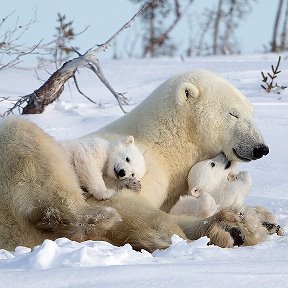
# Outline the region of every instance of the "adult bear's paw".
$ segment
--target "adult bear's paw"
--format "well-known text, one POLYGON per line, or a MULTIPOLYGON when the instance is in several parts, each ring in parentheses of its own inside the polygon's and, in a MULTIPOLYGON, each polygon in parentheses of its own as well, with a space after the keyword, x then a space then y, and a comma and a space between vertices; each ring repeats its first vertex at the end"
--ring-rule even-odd
POLYGON ((241 223, 241 219, 239 215, 227 209, 222 210, 206 220, 204 220, 205 224, 208 226, 205 234, 210 240, 208 245, 216 245, 224 248, 225 247, 242 246, 245 242, 245 237, 241 223))
POLYGON ((221 247, 246 246, 253 246, 266 240, 268 235, 275 233, 280 236, 284 234, 284 229, 276 223, 275 216, 267 209, 263 207, 244 207, 240 210, 236 209, 234 210, 224 209, 211 217, 203 221, 206 223, 206 228, 205 235, 210 238, 210 244, 214 244, 221 247))
POLYGON ((267 236, 275 233, 279 236, 283 236, 285 232, 283 228, 279 225, 277 223, 275 215, 266 208, 258 206, 255 207, 245 206, 242 213, 243 222, 243 226, 247 232, 245 232, 247 235, 247 245, 253 245, 263 241, 267 238, 267 236))

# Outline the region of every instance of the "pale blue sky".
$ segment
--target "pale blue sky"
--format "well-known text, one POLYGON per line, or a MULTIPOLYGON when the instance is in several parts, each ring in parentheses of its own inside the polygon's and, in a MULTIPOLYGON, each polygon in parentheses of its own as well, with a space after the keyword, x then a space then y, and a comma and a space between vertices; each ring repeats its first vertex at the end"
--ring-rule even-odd
MULTIPOLYGON (((79 36, 75 45, 81 48, 82 52, 97 44, 104 42, 107 39, 137 11, 140 6, 133 4, 127 0, 81 0, 83 1, 59 0, 40 1, 32 0, 8 0, 1 4, 1 14, 1 19, 15 9, 14 20, 17 14, 20 18, 19 24, 27 22, 33 15, 33 9, 37 8, 37 13, 38 23, 33 25, 23 37, 22 42, 26 44, 38 43, 43 37, 45 42, 51 40, 55 30, 57 12, 65 14, 69 20, 74 20, 75 31, 83 29, 87 24, 90 28, 83 35, 79 36)), ((247 16, 246 21, 241 23, 237 33, 240 47, 243 53, 252 53, 258 51, 263 51, 263 45, 268 44, 271 38, 274 15, 279 0, 258 0, 258 3, 254 4, 253 12, 247 16)), ((211 6, 216 4, 217 0, 195 0, 187 14, 193 16, 194 12, 199 10, 198 14, 204 6, 211 6)), ((180 46, 188 37, 187 32, 187 20, 183 20, 176 29, 177 42, 180 46)), ((131 41, 133 29, 127 29, 119 39, 118 47, 121 55, 121 50, 125 43, 131 41)), ((112 51, 111 47, 106 54, 98 57, 103 58, 110 57, 112 51)), ((140 29, 139 21, 136 21, 133 25, 136 29, 140 29)), ((14 24, 13 17, 7 24, 14 24)), ((0 32, 4 33, 4 26, 0 32)), ((196 16, 194 21, 198 21, 196 16)))

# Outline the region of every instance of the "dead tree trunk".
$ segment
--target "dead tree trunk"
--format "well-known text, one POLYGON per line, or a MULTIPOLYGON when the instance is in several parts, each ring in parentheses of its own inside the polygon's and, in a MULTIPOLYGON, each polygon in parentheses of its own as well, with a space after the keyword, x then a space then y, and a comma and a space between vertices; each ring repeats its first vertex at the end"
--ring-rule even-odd
POLYGON ((23 109, 22 114, 39 114, 43 112, 45 107, 56 100, 61 94, 64 89, 64 85, 67 80, 74 76, 77 69, 77 66, 72 69, 66 69, 66 68, 72 60, 71 61, 64 63, 60 69, 53 73, 49 79, 38 89, 33 92, 28 99, 27 105, 23 109))
POLYGON ((271 52, 277 52, 279 47, 278 46, 277 40, 278 34, 279 23, 282 9, 284 0, 280 0, 278 6, 278 8, 276 13, 274 26, 272 39, 271 48, 271 52))
POLYGON ((281 51, 285 51, 287 48, 287 40, 288 24, 288 1, 286 1, 286 10, 285 12, 283 25, 281 37, 281 45, 280 47, 281 51))
POLYGON ((219 51, 218 42, 220 26, 220 22, 223 15, 221 14, 223 14, 222 10, 223 0, 219 0, 218 5, 217 13, 216 13, 214 25, 213 40, 213 54, 216 55, 217 55, 219 51))
POLYGON ((223 36, 223 40, 220 46, 221 48, 221 54, 225 54, 224 55, 228 54, 232 54, 232 48, 230 45, 229 41, 233 32, 233 22, 235 15, 235 7, 236 3, 235 0, 230 1, 230 5, 228 13, 226 17, 227 17, 224 34, 223 36))

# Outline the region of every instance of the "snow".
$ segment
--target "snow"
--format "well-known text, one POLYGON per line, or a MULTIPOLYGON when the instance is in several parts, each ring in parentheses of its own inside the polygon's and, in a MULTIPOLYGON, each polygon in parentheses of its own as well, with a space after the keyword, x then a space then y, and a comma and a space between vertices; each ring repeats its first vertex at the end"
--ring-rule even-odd
MULTIPOLYGON (((134 251, 129 244, 122 247, 116 247, 106 242, 90 241, 79 243, 63 238, 52 241, 48 239, 35 248, 17 247, 15 251, 0 250, 0 287, 30 287, 73 287, 77 288, 92 287, 182 287, 245 287, 286 287, 288 279, 288 233, 281 237, 273 235, 265 242, 252 247, 236 247, 232 249, 225 249, 214 246, 207 246, 209 239, 205 237, 193 242, 187 242, 174 234, 170 248, 152 253, 145 251, 134 251)), ((124 108, 129 111, 141 102, 153 89, 170 76, 180 72, 201 68, 212 70, 228 79, 248 97, 255 107, 255 119, 270 149, 270 154, 262 159, 248 164, 243 164, 239 167, 250 172, 253 179, 253 189, 247 200, 248 205, 263 205, 275 213, 280 224, 288 231, 288 155, 287 151, 288 133, 288 91, 268 94, 260 87, 261 81, 260 71, 269 71, 271 64, 277 63, 278 55, 272 54, 262 54, 225 57, 206 57, 182 60, 174 59, 107 61, 101 64, 106 76, 116 91, 127 92, 131 105, 124 108)), ((99 104, 99 108, 76 93, 73 83, 66 87, 59 101, 49 106, 43 115, 20 116, 30 119, 58 140, 62 140, 80 136, 94 131, 120 117, 122 113, 113 97, 90 71, 81 70, 78 81, 83 91, 99 104)), ((41 84, 33 75, 33 69, 11 69, 0 73, 0 95, 14 97, 31 93, 41 84)), ((282 60, 278 83, 287 85, 288 73, 287 60, 282 60)), ((11 105, 5 101, 0 103, 0 114, 11 105)), ((47 74, 44 70, 39 76, 47 78, 47 74)))

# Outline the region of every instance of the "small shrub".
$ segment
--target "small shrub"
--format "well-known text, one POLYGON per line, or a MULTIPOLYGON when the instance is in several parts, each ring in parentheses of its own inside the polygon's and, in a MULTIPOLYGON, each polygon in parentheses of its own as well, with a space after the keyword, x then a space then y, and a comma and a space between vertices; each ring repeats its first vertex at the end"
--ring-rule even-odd
MULTIPOLYGON (((261 87, 266 91, 269 93, 273 90, 272 89, 276 88, 276 87, 280 89, 285 89, 288 87, 286 86, 280 86, 274 81, 277 77, 281 70, 278 70, 280 65, 281 60, 281 56, 279 56, 277 64, 275 68, 273 67, 275 66, 271 65, 272 73, 267 72, 266 76, 262 70, 261 72, 262 78, 262 82, 266 83, 265 84, 264 86, 262 83, 261 87)), ((279 93, 281 92, 276 92, 279 93)))

